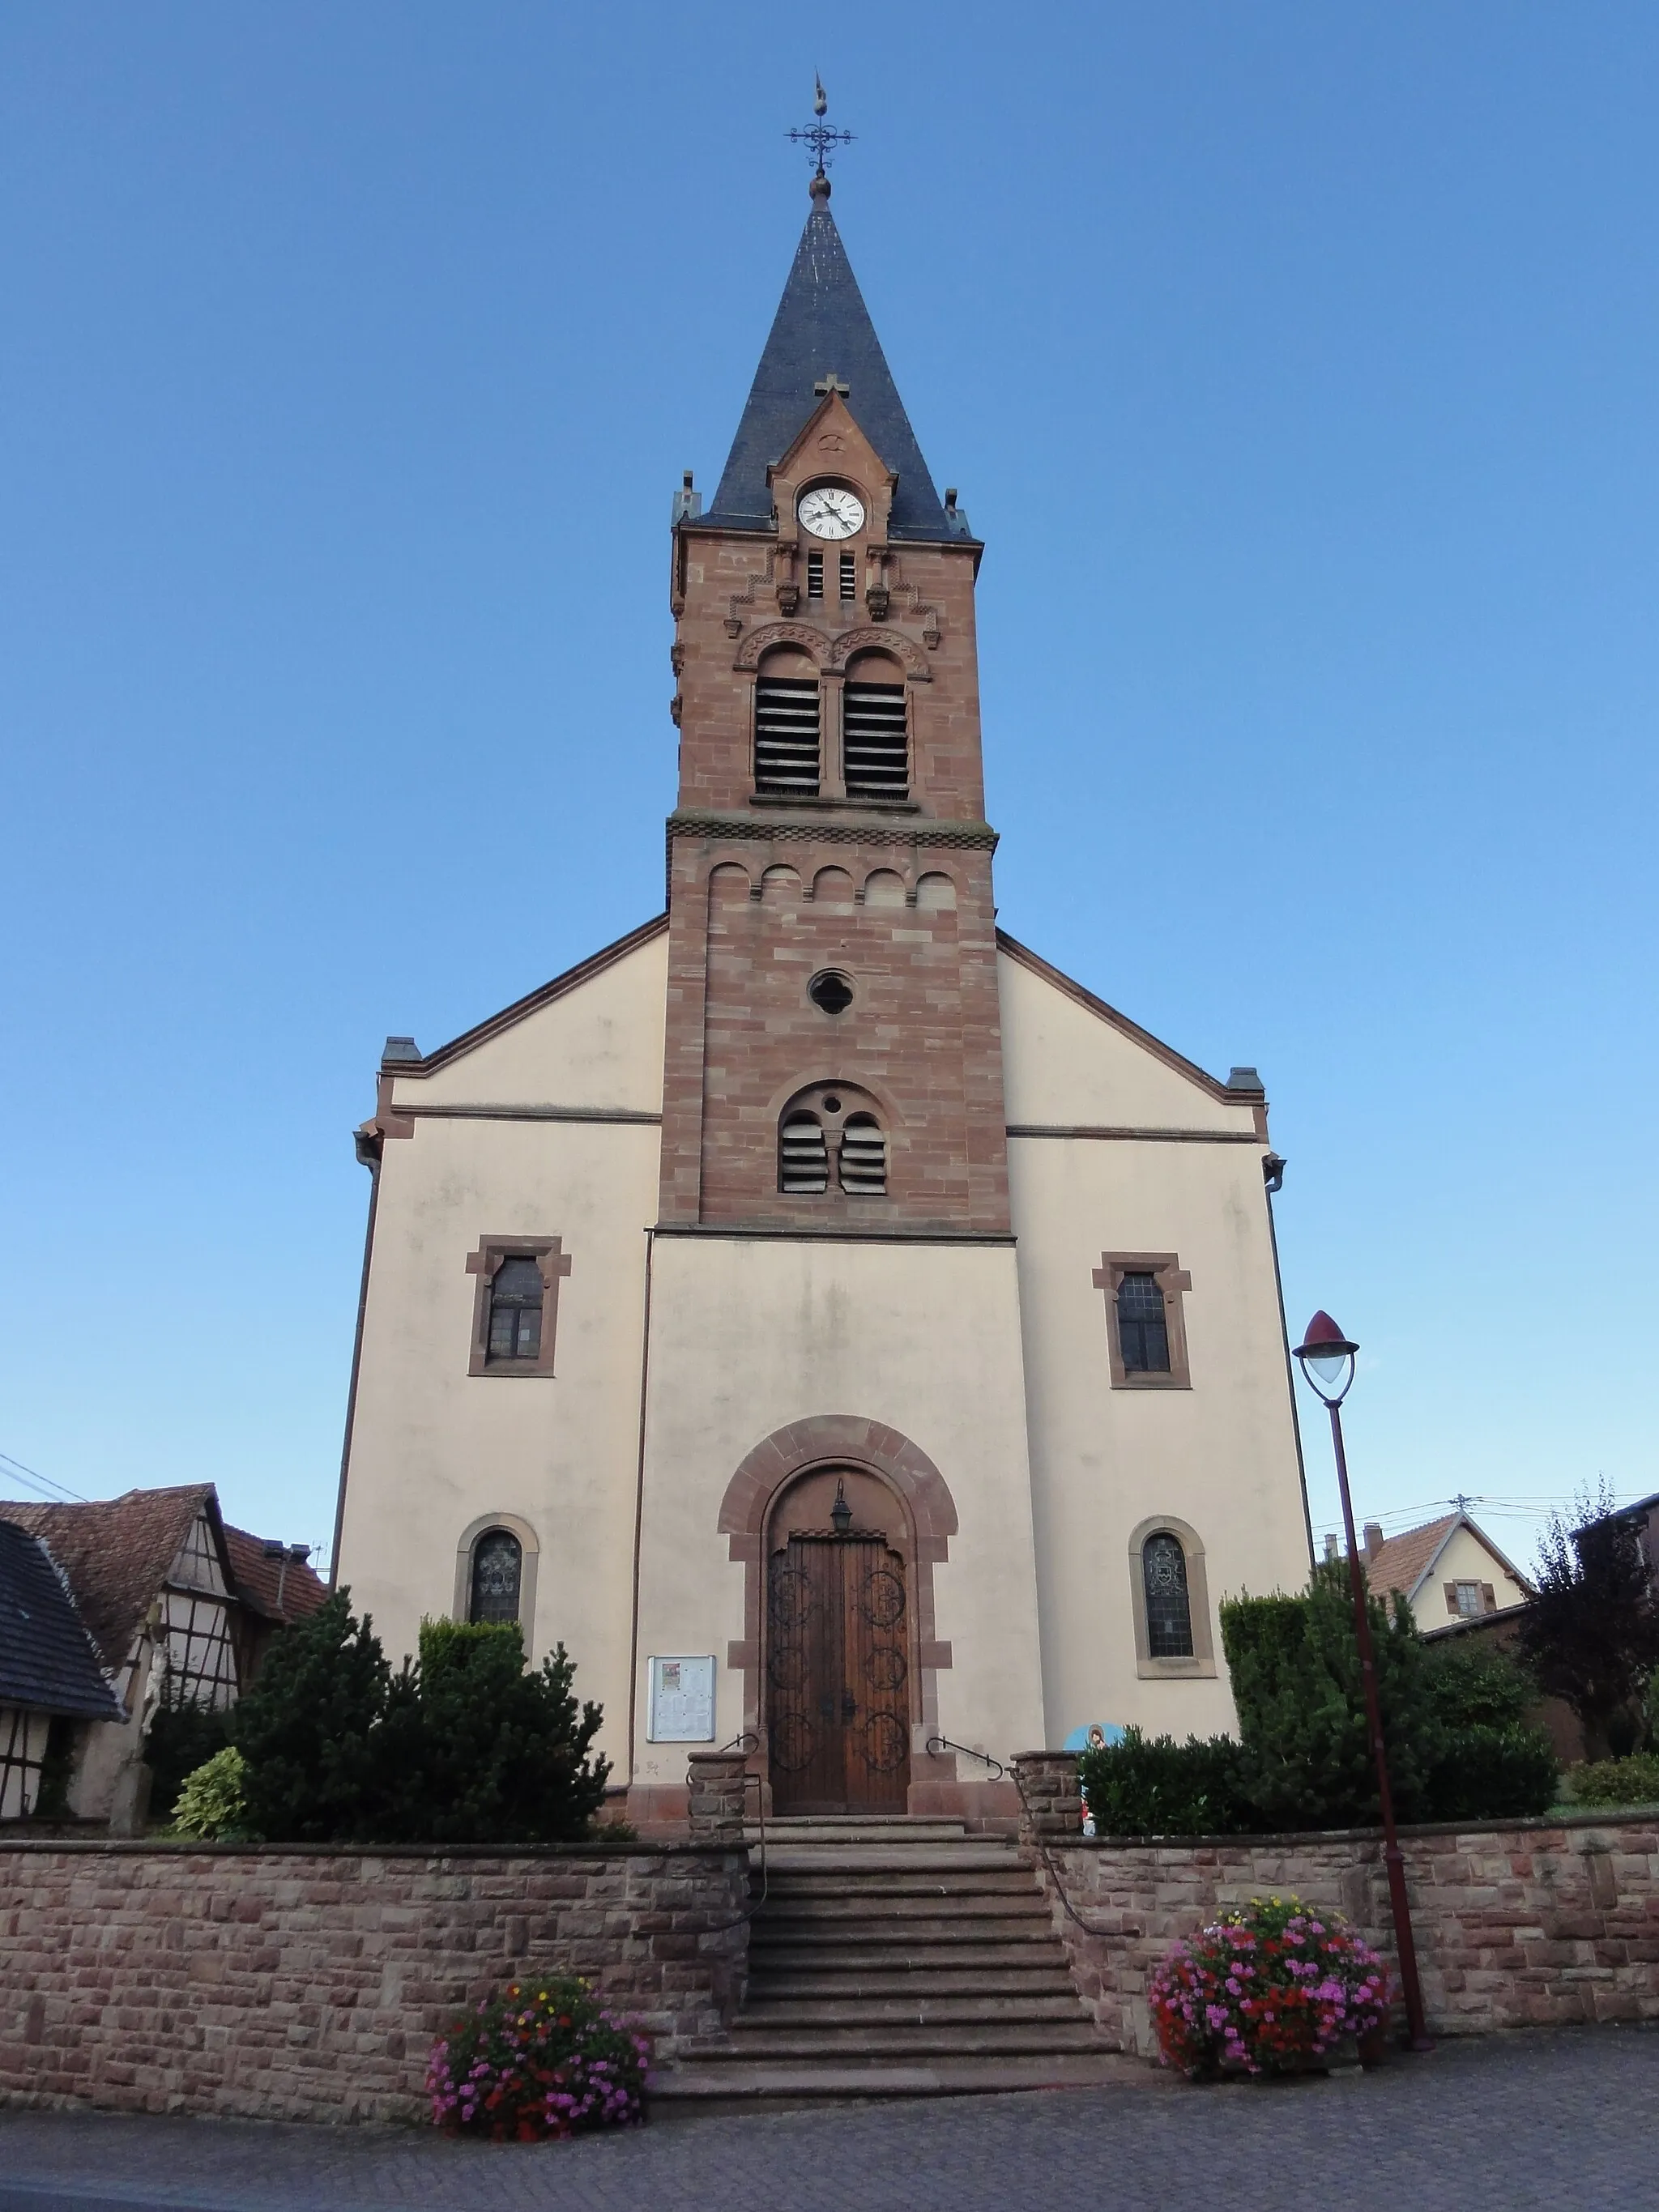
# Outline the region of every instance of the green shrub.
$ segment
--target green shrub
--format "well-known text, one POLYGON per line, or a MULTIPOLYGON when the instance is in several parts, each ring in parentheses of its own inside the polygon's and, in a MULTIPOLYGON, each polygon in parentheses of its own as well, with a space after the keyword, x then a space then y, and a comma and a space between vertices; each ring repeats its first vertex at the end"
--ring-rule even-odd
POLYGON ((1182 1835, 1246 1832, 1257 1823, 1243 1786, 1243 1754, 1240 1745, 1225 1736, 1179 1744, 1168 1735, 1148 1741, 1138 1728, 1130 1727, 1121 1742, 1085 1751, 1079 1760, 1079 1776, 1097 1835, 1182 1835))
POLYGON ((152 1820, 165 1821, 173 1814, 184 1781, 227 1746, 230 1739, 232 1709, 184 1705, 162 1706, 155 1715, 145 1739, 144 1759, 153 1775, 149 1811, 152 1820))
POLYGON ((1522 1725, 1540 1696, 1531 1673, 1513 1655, 1484 1638, 1460 1636, 1423 1644, 1428 1696, 1443 1721, 1452 1730, 1474 1725, 1500 1729, 1522 1725))
POLYGON ((421 1624, 418 1665, 393 1683, 386 1729, 386 1762, 395 1777, 384 1826, 387 1838, 450 1843, 570 1841, 586 1836, 604 1798, 610 1763, 588 1755, 603 1714, 592 1702, 580 1707, 571 1690, 574 1669, 562 1644, 535 1674, 526 1673, 521 1630, 517 1623, 469 1625, 428 1620, 421 1624))
POLYGON ((173 1822, 173 1832, 182 1836, 213 1840, 240 1837, 246 1834, 247 1809, 244 1792, 246 1767, 242 1753, 228 1745, 186 1777, 178 1792, 173 1822))
POLYGON ((233 1711, 232 1739, 247 1763, 245 1786, 248 1821, 254 1832, 274 1842, 376 1841, 385 1820, 386 1773, 381 1735, 392 1674, 368 1616, 360 1623, 350 1614, 348 1590, 332 1594, 314 1613, 283 1629, 273 1639, 257 1679, 233 1711))
POLYGON ((1555 1801, 1559 1784, 1559 1765, 1551 1741, 1543 1730, 1516 1723, 1498 1727, 1478 1723, 1451 1732, 1444 1755, 1430 1774, 1419 1817, 1431 1820, 1494 1820, 1527 1817, 1545 1813, 1555 1801))
POLYGON ((423 1622, 418 1661, 393 1676, 368 1620, 355 1620, 343 1590, 276 1638, 256 1683, 234 1711, 233 1738, 246 1759, 246 1820, 253 1832, 274 1841, 510 1843, 575 1839, 586 1834, 604 1796, 609 1763, 590 1753, 603 1714, 592 1702, 579 1707, 572 1690, 574 1668, 562 1646, 534 1674, 526 1674, 519 1626, 423 1622))
MULTIPOLYGON (((1223 1638, 1246 1753, 1245 1788, 1267 1828, 1300 1828, 1371 1825, 1381 1814, 1364 1709, 1348 1571, 1344 1562, 1321 1562, 1302 1597, 1237 1598, 1220 1607, 1223 1638)), ((1405 1601, 1396 1597, 1391 1613, 1378 1598, 1368 1599, 1382 1718, 1396 1814, 1403 1820, 1424 1817, 1430 1778, 1446 1753, 1449 1730, 1428 1690, 1422 1643, 1405 1601)))
POLYGON ((1574 1802, 1583 1805, 1627 1805, 1659 1803, 1659 1755, 1649 1753, 1577 1765, 1569 1769, 1567 1778, 1574 1802))

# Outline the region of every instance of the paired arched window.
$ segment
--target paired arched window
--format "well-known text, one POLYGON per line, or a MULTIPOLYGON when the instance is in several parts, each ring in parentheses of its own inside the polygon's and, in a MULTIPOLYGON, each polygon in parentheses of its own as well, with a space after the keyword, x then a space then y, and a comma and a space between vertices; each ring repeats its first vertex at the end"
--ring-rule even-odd
POLYGON ((848 798, 905 799, 909 789, 906 687, 902 668, 883 653, 859 654, 850 663, 842 696, 842 746, 845 788, 848 798))
POLYGON ((523 1576, 523 1547, 518 1537, 507 1528, 493 1528, 479 1534, 473 1546, 468 1616, 471 1623, 504 1623, 520 1621, 523 1576))
POLYGON ((833 1184, 849 1196, 885 1197, 887 1189, 887 1138, 873 1102, 848 1085, 819 1085, 790 1103, 780 1120, 779 1189, 787 1195, 826 1194, 833 1184))
POLYGON ((761 665, 755 691, 754 769, 757 792, 775 796, 817 797, 820 787, 820 689, 817 670, 806 653, 791 647, 766 654, 761 665))
MULTIPOLYGON (((819 671, 805 649, 784 646, 763 655, 755 686, 754 771, 756 793, 774 797, 817 798, 823 785, 823 708, 819 671)), ((883 652, 854 655, 842 688, 842 787, 848 799, 907 799, 910 788, 907 683, 902 665, 883 652)), ((809 573, 809 597, 822 596, 821 556, 819 569, 809 573)))
POLYGON ((1161 1530, 1145 1538, 1141 1549, 1148 1656, 1152 1659, 1189 1658, 1194 1655, 1191 1603, 1185 1550, 1178 1536, 1168 1530, 1161 1530))

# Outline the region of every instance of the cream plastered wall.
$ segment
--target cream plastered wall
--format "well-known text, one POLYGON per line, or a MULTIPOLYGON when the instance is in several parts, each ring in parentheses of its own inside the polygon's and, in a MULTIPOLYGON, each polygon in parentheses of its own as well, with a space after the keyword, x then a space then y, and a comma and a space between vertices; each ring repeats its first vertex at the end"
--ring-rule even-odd
MULTIPOLYGON (((655 1215, 659 1134, 656 1122, 421 1116, 412 1137, 386 1139, 338 1566, 395 1662, 415 1646, 421 1617, 453 1608, 457 1545, 468 1525, 486 1514, 519 1516, 534 1530, 538 1547, 531 1644, 538 1659, 562 1639, 578 1664, 577 1692, 605 1705, 601 1750, 625 1762, 634 1501, 636 1484, 647 1227, 655 1215), (560 1284, 553 1376, 469 1376, 476 1279, 465 1263, 485 1236, 559 1236, 572 1271, 560 1284)), ((664 947, 658 939, 441 1070, 443 1098, 418 1079, 400 1081, 401 1104, 520 1104, 656 1111, 661 1081, 664 947)))
POLYGON ((727 1742, 744 1727, 743 1679, 726 1667, 727 1644, 744 1636, 744 1573, 717 1526, 726 1488, 750 1450, 778 1429, 813 1414, 847 1414, 875 1419, 902 1432, 934 1462, 952 1494, 960 1525, 933 1577, 937 1636, 951 1643, 953 1666, 938 1674, 939 1727, 957 1741, 1004 1755, 1044 1741, 1017 1273, 1009 1247, 661 1236, 655 1243, 641 1558, 636 1781, 658 1787, 684 1783, 687 1747, 646 1741, 650 1656, 716 1656, 716 1742, 727 1742))
MULTIPOLYGON (((1052 1741, 1091 1721, 1135 1723, 1153 1732, 1208 1734, 1236 1726, 1214 1611, 1224 1595, 1305 1586, 1309 1553, 1259 1143, 1013 1137, 1008 1149, 1022 1301, 1045 1697, 1052 1741), (1138 1523, 1164 1514, 1189 1524, 1204 1543, 1216 1676, 1141 1678, 1135 1653, 1129 1539, 1138 1523), (1183 1302, 1192 1386, 1189 1389, 1112 1387, 1103 1292, 1091 1281, 1103 1251, 1175 1253, 1193 1281, 1183 1302)), ((1011 1122, 1249 1130, 1250 1111, 1219 1103, 1129 1038, 1006 957, 1001 963, 1011 1122)))
POLYGON ((1419 1629, 1439 1627, 1461 1616, 1447 1609, 1443 1584, 1462 1579, 1492 1586, 1497 1610, 1506 1610, 1525 1601, 1528 1593, 1519 1580, 1467 1525, 1455 1529, 1412 1602, 1419 1629))

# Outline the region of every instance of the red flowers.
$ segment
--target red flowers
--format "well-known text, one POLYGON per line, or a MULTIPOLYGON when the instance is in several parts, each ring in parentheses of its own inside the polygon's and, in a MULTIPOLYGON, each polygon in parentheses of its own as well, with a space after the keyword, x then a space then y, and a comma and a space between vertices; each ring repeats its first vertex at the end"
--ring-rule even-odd
POLYGON ((432 2051, 426 2081, 434 2123, 447 2129, 476 2130, 501 2140, 532 2141, 642 2119, 645 2077, 650 2057, 649 2040, 602 2009, 582 1981, 556 1977, 532 1990, 520 1983, 480 2005, 471 2019, 458 2024, 432 2051))
POLYGON ((1366 2036, 1382 2023, 1389 2002, 1388 1977, 1379 1955, 1352 1932, 1339 1913, 1315 1914, 1297 1899, 1253 1899, 1244 1911, 1229 1915, 1173 1948, 1151 1979, 1148 1994, 1164 2061, 1195 2075, 1231 2068, 1252 2073, 1291 2070, 1323 2055, 1341 2038, 1366 2036))

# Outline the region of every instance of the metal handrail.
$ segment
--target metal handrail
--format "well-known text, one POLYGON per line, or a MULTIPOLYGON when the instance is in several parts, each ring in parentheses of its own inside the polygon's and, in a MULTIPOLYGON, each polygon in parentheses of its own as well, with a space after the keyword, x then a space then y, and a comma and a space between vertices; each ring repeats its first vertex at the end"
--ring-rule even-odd
POLYGON ((928 1755, 934 1755, 943 1750, 957 1752, 978 1759, 994 1771, 993 1780, 1003 1779, 1006 1771, 1003 1762, 981 1751, 961 1745, 942 1735, 936 1735, 927 1740, 926 1748, 928 1755))

